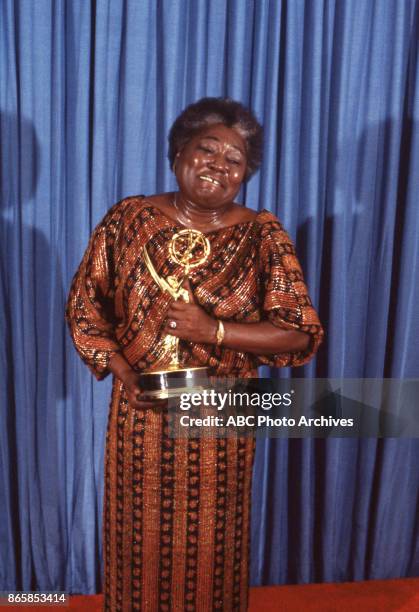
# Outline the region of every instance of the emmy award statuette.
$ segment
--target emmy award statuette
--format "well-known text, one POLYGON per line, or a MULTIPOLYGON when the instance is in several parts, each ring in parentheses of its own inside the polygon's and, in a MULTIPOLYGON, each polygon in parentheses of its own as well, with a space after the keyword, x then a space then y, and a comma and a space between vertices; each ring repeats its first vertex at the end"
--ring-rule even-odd
MULTIPOLYGON (((145 397, 152 399, 165 399, 183 392, 190 392, 203 389, 202 382, 208 378, 208 367, 188 367, 180 363, 179 356, 179 338, 169 334, 164 339, 165 353, 169 356, 170 362, 166 369, 143 371, 139 378, 139 383, 145 397)), ((170 275, 165 279, 158 274, 144 245, 143 248, 144 261, 152 277, 163 292, 167 292, 176 300, 180 298, 189 303, 189 295, 187 291, 182 285, 189 276, 189 270, 205 263, 210 253, 210 244, 208 239, 202 232, 192 229, 183 229, 174 235, 169 242, 168 247, 170 259, 182 268, 182 273, 179 278, 170 275)))

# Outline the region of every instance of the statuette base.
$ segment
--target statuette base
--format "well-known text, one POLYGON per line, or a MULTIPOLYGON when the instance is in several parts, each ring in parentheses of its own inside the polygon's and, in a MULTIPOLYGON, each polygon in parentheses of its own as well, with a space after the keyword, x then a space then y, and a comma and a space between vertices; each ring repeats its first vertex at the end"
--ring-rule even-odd
POLYGON ((166 369, 140 373, 139 378, 139 385, 142 391, 141 399, 153 399, 160 400, 178 396, 182 393, 188 393, 201 392, 208 387, 209 367, 202 367, 168 368, 166 369))

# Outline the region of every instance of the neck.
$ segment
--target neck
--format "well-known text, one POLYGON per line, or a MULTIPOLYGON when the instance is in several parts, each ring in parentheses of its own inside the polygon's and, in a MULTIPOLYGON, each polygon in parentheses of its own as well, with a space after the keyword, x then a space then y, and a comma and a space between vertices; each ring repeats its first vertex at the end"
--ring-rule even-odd
POLYGON ((220 225, 225 214, 231 207, 231 203, 228 203, 216 209, 206 209, 187 199, 178 192, 173 195, 173 204, 180 218, 178 219, 184 224, 190 226, 197 225, 214 227, 220 225))

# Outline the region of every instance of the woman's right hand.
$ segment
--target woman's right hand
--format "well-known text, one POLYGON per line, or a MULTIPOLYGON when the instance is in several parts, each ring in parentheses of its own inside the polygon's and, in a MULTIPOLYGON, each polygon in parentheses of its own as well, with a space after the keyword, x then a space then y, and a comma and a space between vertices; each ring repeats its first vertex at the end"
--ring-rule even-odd
POLYGON ((131 369, 124 373, 122 380, 126 392, 127 398, 131 406, 138 409, 144 409, 154 407, 162 401, 153 401, 153 402, 141 399, 141 395, 142 391, 138 383, 138 379, 139 377, 138 373, 131 369))
POLYGON ((111 358, 109 364, 109 368, 116 377, 120 379, 124 386, 129 403, 134 408, 141 409, 145 409, 163 405, 166 400, 154 400, 152 401, 141 399, 141 395, 142 391, 138 382, 139 376, 138 372, 134 371, 121 353, 115 353, 111 358))

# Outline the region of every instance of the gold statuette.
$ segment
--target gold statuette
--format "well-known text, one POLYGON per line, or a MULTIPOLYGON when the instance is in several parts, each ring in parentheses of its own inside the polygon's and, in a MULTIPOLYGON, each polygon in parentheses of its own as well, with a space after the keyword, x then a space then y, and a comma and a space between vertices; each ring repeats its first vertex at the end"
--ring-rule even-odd
MULTIPOLYGON (((192 229, 183 229, 174 235, 169 242, 168 247, 169 254, 172 261, 181 267, 182 271, 178 278, 172 275, 164 278, 158 274, 144 245, 143 250, 144 261, 152 277, 163 292, 167 292, 176 300, 180 298, 184 301, 189 303, 189 293, 182 285, 189 276, 190 270, 206 262, 210 253, 210 244, 208 239, 202 232, 192 229)), ((188 367, 179 363, 179 338, 169 334, 164 339, 165 352, 170 356, 169 366, 164 370, 152 370, 142 373, 140 377, 140 384, 145 396, 160 399, 169 397, 169 382, 173 388, 174 394, 196 387, 196 380, 208 375, 208 367, 188 367)))

